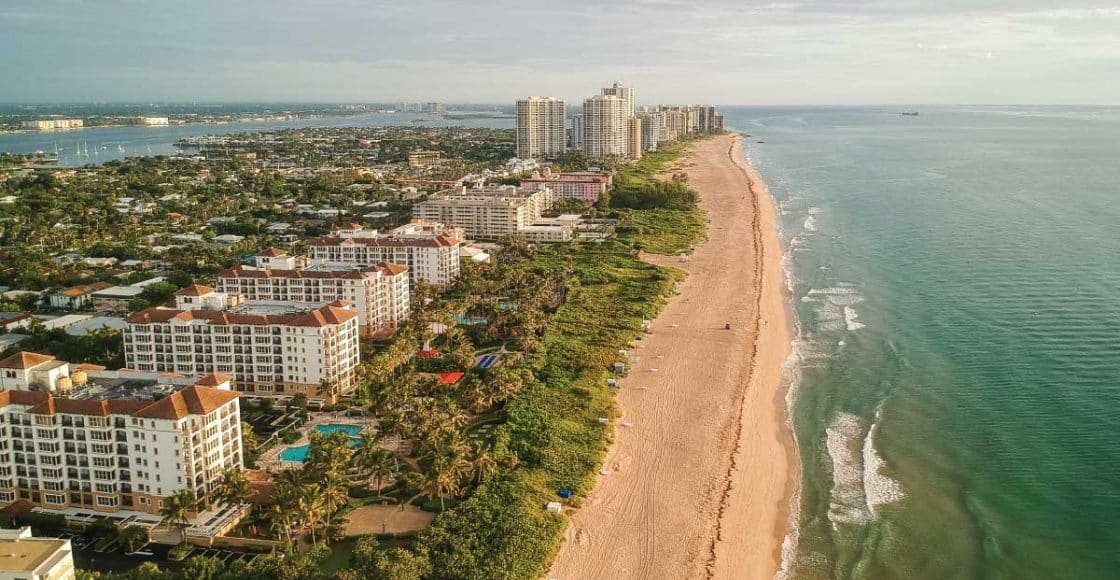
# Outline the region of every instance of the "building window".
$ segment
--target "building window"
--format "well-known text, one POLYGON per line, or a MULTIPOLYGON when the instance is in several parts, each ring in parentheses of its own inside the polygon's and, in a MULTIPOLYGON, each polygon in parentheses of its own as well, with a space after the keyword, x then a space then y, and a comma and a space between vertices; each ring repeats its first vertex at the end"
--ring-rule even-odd
POLYGON ((61 505, 65 503, 65 496, 61 495, 51 494, 44 494, 44 499, 45 503, 55 505, 61 505))

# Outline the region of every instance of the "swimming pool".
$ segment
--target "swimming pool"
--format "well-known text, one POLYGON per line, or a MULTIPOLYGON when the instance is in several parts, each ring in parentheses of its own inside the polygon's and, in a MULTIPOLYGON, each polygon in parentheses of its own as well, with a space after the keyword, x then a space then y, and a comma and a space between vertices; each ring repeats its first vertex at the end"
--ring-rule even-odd
MULTIPOLYGON (((363 430, 362 426, 345 424, 325 424, 314 427, 317 433, 328 435, 339 432, 346 433, 350 438, 349 443, 349 447, 354 448, 362 446, 362 441, 357 435, 363 430)), ((282 450, 279 455, 279 459, 283 461, 296 462, 304 462, 309 454, 309 445, 306 444, 298 446, 288 447, 282 450)))
POLYGON ((357 436, 362 431, 362 427, 357 425, 343 424, 324 424, 315 427, 315 432, 328 435, 338 432, 343 432, 352 437, 357 436))
POLYGON ((302 446, 289 447, 282 450, 279 457, 282 461, 303 462, 306 460, 309 450, 309 445, 300 445, 302 446))

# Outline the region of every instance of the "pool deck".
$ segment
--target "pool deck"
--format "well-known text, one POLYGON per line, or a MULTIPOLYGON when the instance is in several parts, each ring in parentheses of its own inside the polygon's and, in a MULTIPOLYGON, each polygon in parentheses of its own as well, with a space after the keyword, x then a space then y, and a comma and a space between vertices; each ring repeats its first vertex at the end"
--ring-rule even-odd
POLYGON ((351 417, 342 412, 327 413, 313 412, 310 421, 300 428, 300 439, 290 444, 279 443, 256 460, 257 468, 275 471, 300 467, 303 463, 299 461, 285 461, 279 457, 284 449, 310 444, 310 434, 315 432, 316 428, 322 425, 351 425, 359 427, 364 431, 378 429, 378 424, 376 419, 369 417, 351 417))

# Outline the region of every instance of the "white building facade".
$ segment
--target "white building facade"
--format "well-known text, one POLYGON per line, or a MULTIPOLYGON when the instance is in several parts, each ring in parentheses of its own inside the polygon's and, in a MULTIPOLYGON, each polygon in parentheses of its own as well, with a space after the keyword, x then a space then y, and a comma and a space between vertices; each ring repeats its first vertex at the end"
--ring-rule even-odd
POLYGON ((247 303, 265 302, 326 303, 342 300, 353 305, 358 314, 358 324, 363 336, 375 336, 395 329, 399 322, 407 318, 410 310, 408 268, 404 265, 381 263, 363 268, 331 267, 315 264, 301 265, 298 258, 292 257, 282 260, 275 258, 264 260, 258 257, 257 267, 240 266, 217 273, 216 288, 218 293, 237 294, 247 303))
POLYGON ((0 506, 23 499, 44 508, 60 510, 73 507, 102 512, 133 511, 157 514, 165 498, 187 488, 205 503, 209 501, 224 469, 243 469, 238 393, 231 391, 229 377, 210 375, 198 378, 174 377, 131 371, 85 370, 79 367, 52 389, 61 397, 48 391, 0 390, 0 506))
POLYGON ((290 396, 300 393, 317 402, 333 403, 354 390, 359 359, 359 337, 358 314, 348 302, 338 301, 319 307, 295 304, 246 304, 225 310, 150 308, 128 317, 124 337, 125 359, 127 367, 147 371, 172 372, 190 375, 217 373, 232 375, 234 388, 242 392, 262 396, 290 396))
POLYGON ((516 148, 517 156, 522 159, 549 159, 558 157, 565 152, 567 139, 565 126, 566 110, 564 101, 553 97, 534 96, 516 101, 516 148))
POLYGON ((415 283, 421 280, 436 286, 449 286, 459 277, 462 239, 448 233, 414 234, 381 234, 374 230, 352 229, 335 231, 332 235, 319 238, 311 242, 309 249, 309 257, 312 261, 335 266, 346 266, 356 268, 367 268, 383 262, 407 266, 410 282, 415 283))
POLYGON ((614 156, 622 157, 626 155, 628 121, 627 109, 628 103, 625 99, 612 95, 598 95, 585 100, 583 114, 583 151, 587 156, 595 158, 614 156))

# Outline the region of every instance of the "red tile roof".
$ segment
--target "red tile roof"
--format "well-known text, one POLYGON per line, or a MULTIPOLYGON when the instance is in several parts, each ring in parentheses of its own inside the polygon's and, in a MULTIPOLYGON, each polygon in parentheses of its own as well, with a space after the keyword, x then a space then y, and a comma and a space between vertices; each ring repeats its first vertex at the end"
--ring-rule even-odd
POLYGON ((183 310, 163 308, 150 308, 134 314, 125 319, 130 324, 143 324, 166 323, 172 320, 187 322, 198 320, 217 325, 278 325, 322 327, 331 324, 339 324, 358 316, 355 311, 328 305, 305 313, 273 315, 269 314, 247 314, 213 310, 183 310))
POLYGON ((192 386, 155 401, 117 398, 111 399, 78 399, 55 397, 48 393, 36 391, 0 391, 0 408, 13 404, 29 406, 28 413, 53 415, 57 413, 95 416, 128 415, 143 418, 178 420, 190 414, 207 414, 238 397, 238 392, 196 386, 192 386))
POLYGON ((258 257, 281 257, 288 256, 288 253, 282 250, 272 247, 259 251, 257 254, 258 257))
POLYGON ((376 237, 350 237, 328 236, 319 238, 311 242, 313 246, 361 245, 371 247, 450 247, 459 244, 458 240, 446 235, 440 235, 429 238, 412 238, 376 237))
POLYGON ((20 351, 6 358, 0 360, 0 368, 15 369, 29 369, 44 363, 55 360, 54 356, 24 351, 20 351))
POLYGON ((63 295, 73 298, 91 294, 95 292, 113 287, 115 285, 102 281, 91 284, 71 287, 62 292, 63 295))
POLYGON ((180 290, 175 293, 176 296, 202 296, 214 292, 214 288, 197 284, 193 284, 180 290))
POLYGON ((172 394, 133 413, 134 417, 175 420, 180 419, 190 414, 204 415, 239 397, 238 392, 192 386, 172 394))

